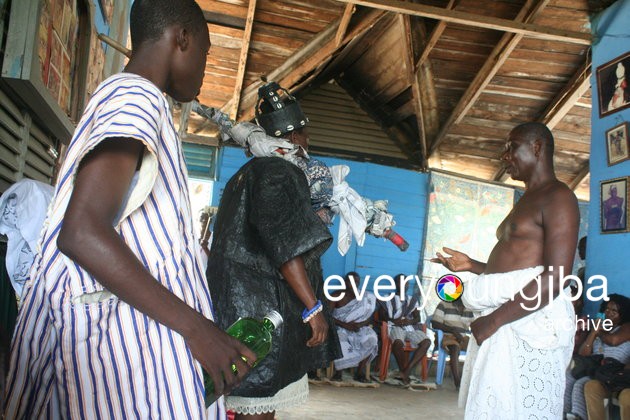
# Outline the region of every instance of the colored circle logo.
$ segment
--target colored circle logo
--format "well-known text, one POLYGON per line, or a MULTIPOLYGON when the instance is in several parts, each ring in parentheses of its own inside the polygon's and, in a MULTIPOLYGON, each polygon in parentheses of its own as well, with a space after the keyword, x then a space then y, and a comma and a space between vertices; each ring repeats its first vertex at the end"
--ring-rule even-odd
POLYGON ((438 296, 441 300, 446 302, 450 302, 458 300, 461 296, 463 292, 463 283, 459 277, 453 274, 448 274, 441 277, 438 281, 436 285, 436 292, 438 296))

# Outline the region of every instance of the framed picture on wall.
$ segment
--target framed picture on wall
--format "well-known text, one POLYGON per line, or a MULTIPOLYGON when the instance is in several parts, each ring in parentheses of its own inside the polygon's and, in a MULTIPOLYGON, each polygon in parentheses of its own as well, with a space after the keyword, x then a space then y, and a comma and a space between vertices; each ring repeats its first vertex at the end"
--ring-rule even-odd
POLYGON ((600 187, 601 219, 601 233, 619 233, 628 231, 628 177, 623 177, 609 180, 601 181, 600 187))
POLYGON ((626 160, 630 159, 630 144, 628 138, 628 123, 623 123, 606 131, 606 145, 608 166, 610 166, 626 160))
POLYGON ((597 68, 597 76, 599 112, 600 118, 611 114, 626 108, 630 107, 630 51, 602 65, 597 68))

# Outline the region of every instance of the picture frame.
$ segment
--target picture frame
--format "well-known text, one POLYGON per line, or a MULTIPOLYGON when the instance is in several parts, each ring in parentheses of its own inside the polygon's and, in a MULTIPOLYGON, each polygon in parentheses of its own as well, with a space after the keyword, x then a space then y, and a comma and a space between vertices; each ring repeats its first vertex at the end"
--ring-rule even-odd
POLYGON ((600 227, 602 233, 621 233, 629 231, 628 227, 629 223, 628 212, 629 181, 630 177, 623 177, 601 181, 600 184, 600 227))
POLYGON ((630 107, 630 51, 598 67, 596 73, 598 92, 599 116, 601 118, 630 107))
POLYGON ((628 137, 629 125, 626 121, 606 131, 606 141, 607 159, 608 167, 626 160, 630 159, 630 142, 628 137))

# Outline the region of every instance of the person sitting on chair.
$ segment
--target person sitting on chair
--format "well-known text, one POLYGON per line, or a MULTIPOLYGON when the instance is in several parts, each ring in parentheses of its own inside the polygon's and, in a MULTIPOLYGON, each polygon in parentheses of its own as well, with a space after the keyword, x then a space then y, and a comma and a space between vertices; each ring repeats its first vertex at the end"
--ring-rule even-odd
POLYGON ((466 309, 460 299, 450 302, 443 301, 438 304, 431 321, 431 328, 442 330, 444 334, 440 346, 450 354, 450 366, 456 388, 459 389, 461 381, 461 375, 458 364, 460 351, 467 349, 469 340, 470 324, 474 320, 474 315, 471 310, 466 309))
POLYGON ((401 291, 404 286, 405 274, 399 274, 394 277, 396 289, 395 295, 391 300, 383 302, 379 310, 380 319, 388 322, 388 335, 392 342, 392 351, 399 367, 402 381, 404 385, 410 384, 410 374, 412 370, 421 360, 423 356, 425 356, 430 345, 430 341, 425 333, 421 330, 422 325, 420 322, 420 313, 418 309, 418 299, 417 295, 411 296, 401 299, 401 291), (409 341, 412 347, 417 347, 410 360, 406 357, 404 349, 405 345, 405 341, 409 341))
MULTIPOLYGON (((345 277, 345 284, 346 288, 343 297, 339 300, 331 301, 330 304, 343 355, 342 357, 334 361, 336 371, 334 379, 341 379, 341 371, 346 368, 357 367, 354 379, 360 382, 367 383, 371 382, 367 374, 367 365, 376 357, 378 350, 378 338, 376 333, 370 326, 376 305, 376 299, 375 295, 367 293, 359 300, 354 292, 359 289, 360 278, 357 272, 348 272, 345 277)), ((335 296, 340 296, 341 292, 335 296)))

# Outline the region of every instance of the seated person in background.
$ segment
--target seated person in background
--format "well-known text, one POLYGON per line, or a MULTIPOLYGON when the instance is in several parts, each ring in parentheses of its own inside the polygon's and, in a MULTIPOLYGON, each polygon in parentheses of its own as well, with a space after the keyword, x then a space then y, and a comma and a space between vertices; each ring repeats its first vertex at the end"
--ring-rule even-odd
MULTIPOLYGON (((630 363, 630 321, 630 298, 617 294, 611 294, 608 302, 604 301, 602 307, 606 320, 612 321, 612 327, 608 329, 603 328, 601 322, 591 329, 587 337, 579 350, 580 355, 585 356, 601 354, 605 358, 613 358, 624 364, 630 363)), ((566 376, 566 383, 564 405, 564 409, 569 419, 587 419, 587 415, 584 388, 585 383, 591 379, 587 376, 577 379, 573 377, 569 371, 566 376)))
POLYGON ((431 320, 431 328, 442 330, 444 333, 441 344, 442 348, 449 353, 451 370, 456 388, 459 388, 461 381, 461 376, 458 365, 460 350, 467 350, 469 339, 470 325, 474 318, 474 314, 470 310, 466 309, 460 299, 450 302, 441 301, 438 305, 431 320))
MULTIPOLYGON (((584 392, 588 416, 588 420, 604 420, 607 418, 606 413, 606 408, 604 403, 604 399, 610 399, 612 396, 610 392, 601 381, 594 379, 587 381, 584 387, 584 392)), ((621 420, 630 418, 630 388, 625 388, 618 393, 617 399, 619 403, 621 420)), ((625 365, 624 370, 627 373, 630 369, 630 363, 625 365)))
POLYGON ((388 322, 388 331, 389 337, 392 341, 392 351, 400 370, 402 383, 406 385, 410 383, 410 374, 412 370, 426 354, 430 345, 430 341, 425 333, 421 330, 422 326, 420 322, 420 313, 418 309, 418 299, 417 295, 411 296, 406 296, 404 300, 400 299, 405 274, 399 274, 394 277, 396 289, 395 295, 391 300, 381 302, 381 307, 379 310, 380 319, 388 322), (406 357, 404 349, 406 340, 409 341, 412 347, 417 347, 410 360, 406 357))
MULTIPOLYGON (((376 305, 376 297, 370 293, 366 293, 361 299, 357 299, 355 291, 359 289, 360 277, 356 272, 350 272, 346 274, 345 281, 346 288, 343 298, 337 301, 331 301, 330 305, 341 347, 343 356, 334 361, 336 372, 334 379, 341 379, 341 371, 346 368, 357 367, 354 379, 360 382, 366 383, 370 382, 367 372, 367 365, 377 356, 378 346, 377 334, 370 326, 376 305)), ((339 291, 334 297, 339 295, 343 292, 339 291)))

